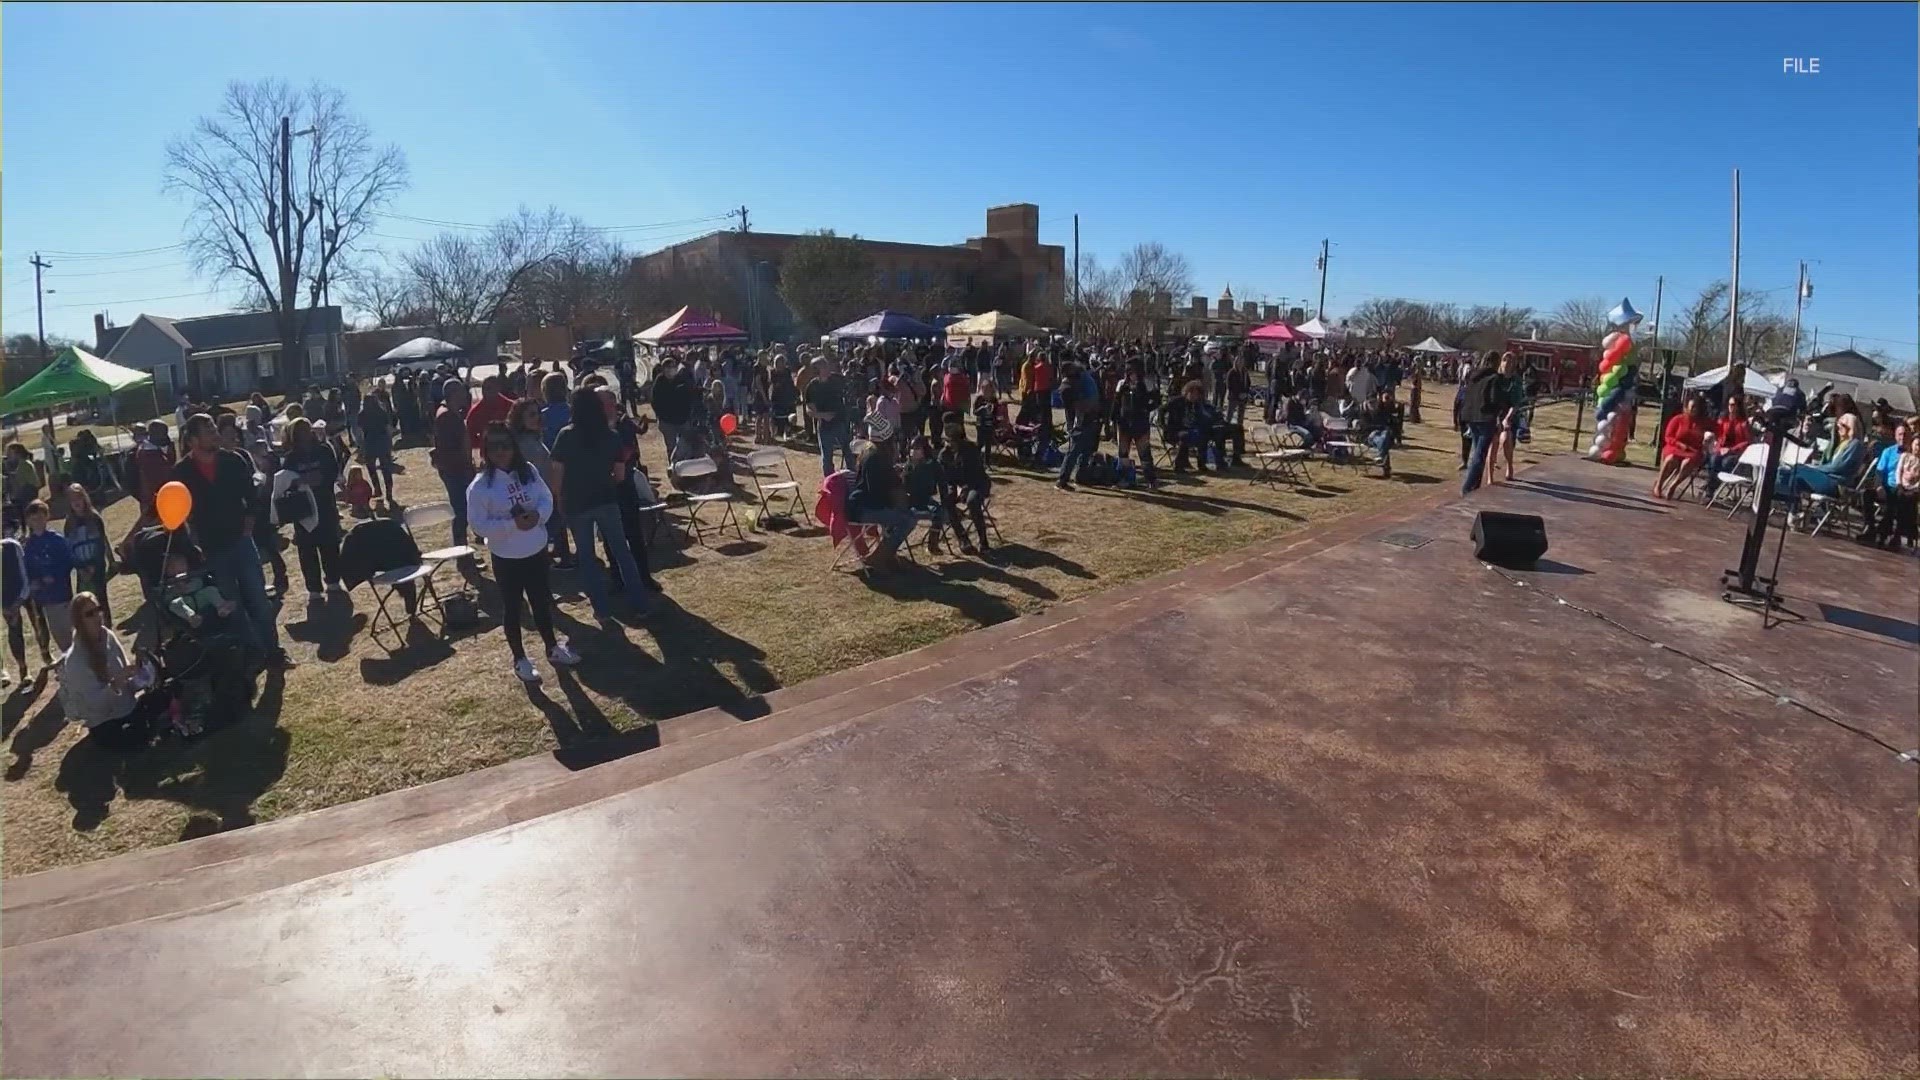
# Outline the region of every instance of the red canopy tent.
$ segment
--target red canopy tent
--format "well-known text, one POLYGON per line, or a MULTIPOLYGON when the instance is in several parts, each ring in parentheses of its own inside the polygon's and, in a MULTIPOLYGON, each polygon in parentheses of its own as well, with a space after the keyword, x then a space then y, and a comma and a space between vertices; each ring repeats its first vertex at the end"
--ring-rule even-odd
POLYGON ((720 321, 712 314, 695 310, 688 306, 681 309, 662 321, 634 335, 634 340, 643 344, 660 346, 746 340, 747 334, 743 331, 720 321))
POLYGON ((1276 322, 1259 327, 1248 333, 1247 339, 1264 353, 1278 352, 1286 344, 1299 344, 1310 343, 1317 340, 1310 335, 1283 323, 1276 322))
POLYGON ((1249 340, 1279 342, 1309 342, 1315 340, 1313 337, 1283 323, 1276 322, 1262 326, 1248 333, 1249 340))

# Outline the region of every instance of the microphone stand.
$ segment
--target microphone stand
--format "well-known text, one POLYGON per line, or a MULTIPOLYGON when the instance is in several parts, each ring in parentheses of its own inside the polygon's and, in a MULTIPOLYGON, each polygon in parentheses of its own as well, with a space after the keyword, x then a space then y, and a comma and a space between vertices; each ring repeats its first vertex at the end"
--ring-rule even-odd
POLYGON ((1775 624, 1770 618, 1773 612, 1783 610, 1778 594, 1779 572, 1788 527, 1787 516, 1783 512, 1771 576, 1758 575, 1758 566, 1773 511, 1772 501, 1776 492, 1777 476, 1784 442, 1790 441, 1804 448, 1807 444, 1787 433, 1785 428, 1797 418, 1790 416, 1768 416, 1765 422, 1766 460, 1757 482, 1756 507, 1743 544, 1738 568, 1722 572, 1723 601, 1739 606, 1759 608, 1764 630, 1775 624))

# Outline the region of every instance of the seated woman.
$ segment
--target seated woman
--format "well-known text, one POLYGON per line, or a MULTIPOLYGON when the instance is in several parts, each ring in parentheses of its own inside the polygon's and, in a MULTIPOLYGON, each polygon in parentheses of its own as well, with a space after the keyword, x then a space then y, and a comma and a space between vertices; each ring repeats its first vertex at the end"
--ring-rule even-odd
POLYGON ((68 719, 87 728, 89 742, 102 749, 121 750, 143 748, 153 741, 155 721, 166 712, 166 696, 158 690, 141 694, 144 677, 124 644, 105 622, 101 606, 92 593, 81 592, 71 600, 69 610, 75 639, 63 659, 60 687, 61 700, 68 719))
MULTIPOLYGON (((1204 397, 1204 387, 1200 381, 1194 380, 1187 383, 1181 396, 1170 403, 1166 411, 1165 439, 1177 447, 1174 466, 1175 474, 1186 472, 1190 452, 1197 452, 1196 471, 1203 475, 1208 473, 1206 448, 1212 447, 1219 467, 1224 470, 1229 459, 1226 446, 1229 426, 1222 422, 1221 415, 1204 397)), ((1240 455, 1237 449, 1233 459, 1237 462, 1240 455)))
POLYGON ((1687 482, 1700 470, 1705 458, 1704 442, 1711 429, 1704 399, 1696 394, 1687 400, 1682 410, 1668 421, 1663 433, 1663 459, 1652 490, 1655 499, 1673 499, 1687 482))
POLYGON ((938 549, 946 516, 943 476, 930 437, 917 435, 910 443, 904 477, 908 509, 917 517, 931 523, 926 543, 929 550, 938 549))
POLYGON ((1713 453, 1703 467, 1705 475, 1704 486, 1706 496, 1710 501, 1719 486, 1721 473, 1731 473, 1737 468, 1741 454, 1752 441, 1752 432, 1743 396, 1733 395, 1725 411, 1713 424, 1712 431, 1714 442, 1713 453))
POLYGON ((857 463, 855 479, 847 496, 847 516, 856 523, 881 526, 884 530, 881 545, 867 561, 869 565, 884 568, 896 565, 896 551, 910 533, 916 519, 907 506, 907 492, 897 471, 896 442, 897 433, 884 418, 874 418, 869 427, 870 443, 857 463))
POLYGON ((1835 495, 1845 485, 1852 483, 1867 462, 1864 444, 1860 438, 1858 417, 1850 413, 1841 413, 1835 421, 1836 442, 1827 461, 1822 464, 1802 464, 1779 468, 1775 495, 1796 502, 1801 494, 1835 495))
POLYGON ((948 422, 944 445, 938 458, 943 481, 942 496, 947 518, 952 521, 963 553, 972 554, 974 549, 961 522, 961 511, 963 506, 979 537, 978 552, 985 560, 994 561, 995 555, 989 545, 985 505, 991 496, 992 482, 987 472, 981 450, 966 440, 963 425, 956 419, 948 422))

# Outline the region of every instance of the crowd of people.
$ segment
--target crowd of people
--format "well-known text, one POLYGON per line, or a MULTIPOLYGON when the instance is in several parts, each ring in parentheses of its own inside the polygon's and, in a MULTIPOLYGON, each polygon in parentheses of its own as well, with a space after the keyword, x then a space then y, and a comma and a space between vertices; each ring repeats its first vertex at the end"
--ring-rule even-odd
MULTIPOLYGON (((1855 399, 1844 393, 1827 396, 1821 409, 1801 417, 1789 439, 1814 451, 1807 460, 1778 468, 1773 497, 1788 506, 1790 518, 1802 517, 1807 496, 1854 501, 1861 518, 1859 542, 1891 549, 1920 542, 1916 526, 1916 501, 1920 499, 1920 426, 1913 417, 1899 417, 1883 398, 1864 414, 1855 399)), ((1701 478, 1704 497, 1712 499, 1726 475, 1736 475, 1743 452, 1762 436, 1758 417, 1751 415, 1742 395, 1721 393, 1717 402, 1705 394, 1691 394, 1662 430, 1662 460, 1651 491, 1655 499, 1676 500, 1695 477, 1701 478)))
MULTIPOLYGON (((824 491, 839 491, 845 516, 878 536, 868 565, 889 567, 918 525, 937 548, 950 529, 962 552, 993 560, 990 463, 996 450, 1049 475, 1063 492, 1081 483, 1158 486, 1162 468, 1199 474, 1244 468, 1249 421, 1290 433, 1308 450, 1364 438, 1387 476, 1406 422, 1421 422, 1426 382, 1451 382, 1464 493, 1513 472, 1516 444, 1528 441, 1529 373, 1513 352, 1458 360, 1379 351, 1217 344, 1055 340, 955 347, 885 341, 851 346, 702 347, 664 351, 643 383, 632 349, 566 366, 507 360, 475 387, 450 365, 290 396, 276 405, 257 392, 239 408, 180 401, 177 446, 163 420, 138 428, 126 478, 141 511, 134 528, 114 544, 95 506, 104 467, 76 438, 62 529, 51 530, 44 475, 19 443, 7 447, 6 616, 9 652, 22 680, 27 679, 26 627, 38 638, 43 670, 80 660, 86 670, 61 677, 71 716, 115 741, 136 740, 163 721, 148 692, 155 674, 115 636, 106 582, 159 533, 155 497, 174 480, 193 496, 186 530, 167 541, 164 568, 141 576, 145 597, 193 628, 218 632, 252 670, 291 667, 276 621, 291 586, 284 549, 293 547, 310 605, 347 593, 342 546, 348 520, 399 514, 397 448, 423 445, 451 512, 454 545, 479 544, 499 589, 513 674, 530 684, 542 678, 525 646, 523 624, 530 621, 550 665, 571 667, 580 656, 556 628, 552 571, 572 571, 598 620, 613 618, 616 604, 644 618, 661 586, 651 573, 641 515, 661 497, 641 458, 641 440, 657 427, 673 487, 692 493, 736 484, 732 441, 817 447, 824 491), (686 481, 673 465, 703 457, 715 466, 686 481)), ((1871 543, 1912 543, 1920 473, 1920 434, 1880 406, 1869 421, 1851 400, 1837 395, 1813 422, 1830 445, 1823 457, 1782 471, 1783 494, 1858 491, 1871 543)), ((1666 426, 1655 497, 1672 498, 1699 472, 1710 491, 1756 434, 1737 394, 1720 409, 1696 396, 1666 426)))

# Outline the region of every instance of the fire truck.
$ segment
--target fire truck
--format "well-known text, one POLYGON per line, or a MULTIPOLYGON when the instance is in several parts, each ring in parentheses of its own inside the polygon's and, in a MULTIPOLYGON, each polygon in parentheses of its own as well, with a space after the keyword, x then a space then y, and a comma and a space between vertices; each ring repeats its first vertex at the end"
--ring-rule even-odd
POLYGON ((1508 338, 1504 349, 1520 356, 1526 366, 1530 391, 1535 394, 1560 394, 1572 392, 1589 383, 1596 377, 1600 356, 1599 346, 1523 338, 1508 338))

